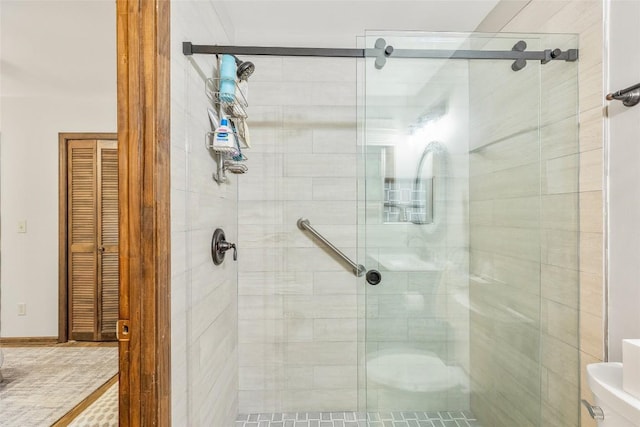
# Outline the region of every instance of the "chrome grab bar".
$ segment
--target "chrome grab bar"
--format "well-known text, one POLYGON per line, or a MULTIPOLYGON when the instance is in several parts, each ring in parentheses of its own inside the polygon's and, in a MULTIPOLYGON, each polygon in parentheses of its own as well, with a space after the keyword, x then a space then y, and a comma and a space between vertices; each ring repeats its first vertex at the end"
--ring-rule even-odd
POLYGON ((300 230, 309 232, 324 244, 330 249, 339 257, 351 267, 353 274, 359 277, 363 275, 365 271, 365 267, 363 265, 357 264, 331 243, 323 236, 311 226, 309 220, 304 218, 298 218, 297 225, 300 230))
POLYGON ((613 100, 618 100, 622 101, 624 106, 631 107, 637 105, 640 101, 640 83, 631 86, 606 95, 606 99, 610 101, 613 100))
POLYGON ((586 408, 588 412, 592 419, 599 420, 604 420, 605 416, 603 411, 600 407, 592 405, 586 400, 582 398, 581 402, 586 408))

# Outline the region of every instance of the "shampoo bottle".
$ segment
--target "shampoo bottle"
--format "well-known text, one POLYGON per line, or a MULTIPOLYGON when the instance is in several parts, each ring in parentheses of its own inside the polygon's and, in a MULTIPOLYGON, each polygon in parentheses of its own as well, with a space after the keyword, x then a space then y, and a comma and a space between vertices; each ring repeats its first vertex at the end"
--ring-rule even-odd
POLYGON ((220 122, 220 126, 216 130, 214 134, 214 138, 213 149, 217 151, 222 151, 229 152, 233 157, 239 154, 236 141, 235 136, 232 130, 229 125, 229 122, 227 118, 222 118, 220 122))

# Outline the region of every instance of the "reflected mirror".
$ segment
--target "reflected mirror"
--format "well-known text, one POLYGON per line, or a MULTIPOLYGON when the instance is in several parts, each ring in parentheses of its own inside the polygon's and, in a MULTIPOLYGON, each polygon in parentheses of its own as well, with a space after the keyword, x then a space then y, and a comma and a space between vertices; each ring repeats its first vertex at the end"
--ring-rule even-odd
POLYGON ((394 146, 387 146, 381 147, 381 160, 384 172, 384 223, 390 224, 399 223, 430 224, 434 223, 436 187, 439 183, 444 185, 445 153, 443 145, 436 141, 428 143, 415 164, 416 155, 406 159, 398 156, 394 146))

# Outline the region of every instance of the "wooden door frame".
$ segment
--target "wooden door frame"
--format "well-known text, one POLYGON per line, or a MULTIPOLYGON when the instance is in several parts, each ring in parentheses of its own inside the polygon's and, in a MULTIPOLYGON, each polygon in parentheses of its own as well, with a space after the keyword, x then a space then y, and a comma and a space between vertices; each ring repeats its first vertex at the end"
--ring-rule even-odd
POLYGON ((120 313, 118 325, 120 356, 120 379, 119 384, 120 426, 167 426, 171 425, 170 412, 170 181, 170 0, 116 0, 117 20, 118 154, 119 164, 120 245, 119 250, 120 284, 120 313))
POLYGON ((58 311, 59 317, 58 342, 63 343, 69 341, 69 332, 68 299, 69 295, 68 278, 68 145, 71 140, 117 140, 117 133, 59 133, 59 294, 58 311))

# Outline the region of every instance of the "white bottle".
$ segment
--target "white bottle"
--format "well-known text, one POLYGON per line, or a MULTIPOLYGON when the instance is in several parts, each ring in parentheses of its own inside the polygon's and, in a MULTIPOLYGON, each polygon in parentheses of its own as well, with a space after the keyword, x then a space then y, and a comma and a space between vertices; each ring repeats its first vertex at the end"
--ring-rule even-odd
POLYGON ((229 126, 228 118, 222 118, 219 126, 214 133, 213 149, 216 151, 221 151, 229 153, 233 156, 239 155, 238 151, 234 133, 229 126))

